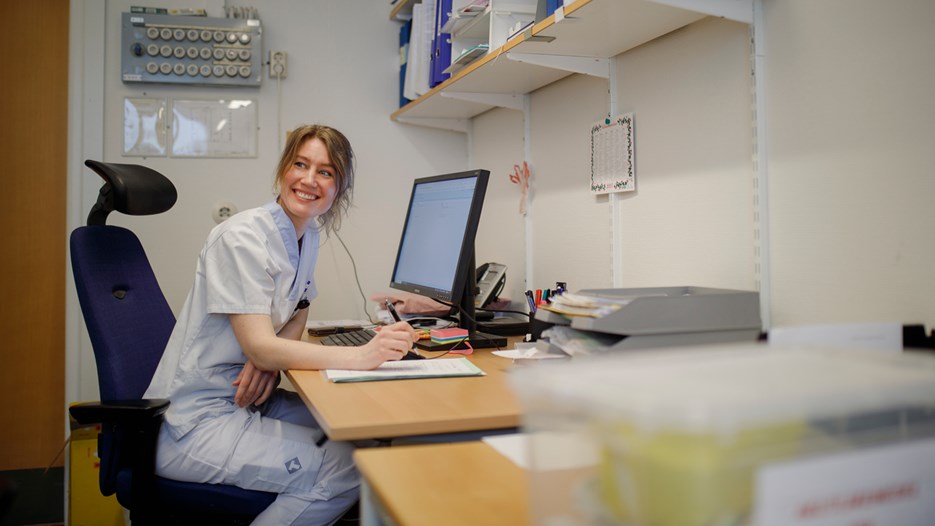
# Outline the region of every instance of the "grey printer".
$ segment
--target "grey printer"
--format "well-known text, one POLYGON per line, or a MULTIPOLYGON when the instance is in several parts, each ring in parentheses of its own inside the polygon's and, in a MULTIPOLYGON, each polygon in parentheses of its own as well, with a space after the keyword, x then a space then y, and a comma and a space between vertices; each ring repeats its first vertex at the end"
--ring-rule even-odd
POLYGON ((688 286, 666 287, 599 289, 580 290, 578 294, 628 302, 622 307, 601 317, 567 316, 541 309, 536 312, 535 319, 548 324, 567 325, 575 329, 619 336, 619 340, 609 350, 641 349, 662 347, 757 340, 761 333, 759 292, 688 286))

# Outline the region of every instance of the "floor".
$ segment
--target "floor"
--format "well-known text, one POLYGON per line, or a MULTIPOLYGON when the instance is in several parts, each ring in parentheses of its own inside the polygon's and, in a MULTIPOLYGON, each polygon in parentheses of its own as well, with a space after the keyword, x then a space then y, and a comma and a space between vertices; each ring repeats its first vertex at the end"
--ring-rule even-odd
POLYGON ((64 468, 60 468, 18 470, 0 471, 0 526, 64 525, 64 468))

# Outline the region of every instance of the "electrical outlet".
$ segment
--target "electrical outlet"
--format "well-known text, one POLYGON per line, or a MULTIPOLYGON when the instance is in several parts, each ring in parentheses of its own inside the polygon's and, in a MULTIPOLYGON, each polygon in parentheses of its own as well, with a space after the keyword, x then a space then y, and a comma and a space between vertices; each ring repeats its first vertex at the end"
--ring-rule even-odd
POLYGON ((268 62, 269 70, 269 78, 276 78, 283 79, 287 77, 287 53, 284 51, 269 51, 269 58, 268 62))
POLYGON ((237 206, 230 202, 222 201, 221 202, 215 203, 212 212, 212 216, 215 222, 219 224, 233 215, 238 212, 237 206))

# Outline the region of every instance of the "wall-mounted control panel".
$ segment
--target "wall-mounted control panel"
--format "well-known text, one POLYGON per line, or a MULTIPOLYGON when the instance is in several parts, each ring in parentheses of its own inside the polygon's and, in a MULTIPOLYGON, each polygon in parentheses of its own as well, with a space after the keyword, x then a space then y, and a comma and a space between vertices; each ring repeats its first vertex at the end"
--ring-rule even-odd
POLYGON ((259 20, 218 18, 153 14, 123 13, 122 32, 121 74, 123 83, 156 83, 249 86, 260 86, 262 81, 262 32, 259 20))

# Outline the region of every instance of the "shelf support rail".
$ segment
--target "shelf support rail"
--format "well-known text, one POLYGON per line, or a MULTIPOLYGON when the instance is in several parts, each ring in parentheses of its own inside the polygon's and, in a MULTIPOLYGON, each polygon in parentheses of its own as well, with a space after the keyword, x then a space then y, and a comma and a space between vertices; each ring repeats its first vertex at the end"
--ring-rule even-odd
POLYGON ((557 55, 508 52, 506 56, 511 60, 566 71, 583 74, 606 79, 610 76, 610 58, 557 55))
POLYGON ((444 118, 416 117, 400 116, 395 120, 402 123, 465 133, 469 133, 469 121, 465 119, 444 118))
POLYGON ((766 81, 767 69, 767 55, 765 31, 765 22, 762 0, 754 0, 754 19, 751 27, 752 35, 752 69, 755 112, 754 117, 754 163, 755 171, 754 186, 755 214, 754 218, 755 252, 755 276, 759 293, 762 330, 766 333, 771 327, 771 297, 772 285, 770 255, 770 232, 769 185, 767 141, 768 126, 766 81))
POLYGON ((524 107, 524 99, 523 95, 494 93, 472 92, 461 92, 445 90, 440 93, 442 97, 447 97, 460 100, 516 110, 523 111, 524 107))
POLYGON ((754 16, 753 0, 651 0, 656 3, 684 9, 749 24, 753 24, 754 16))

